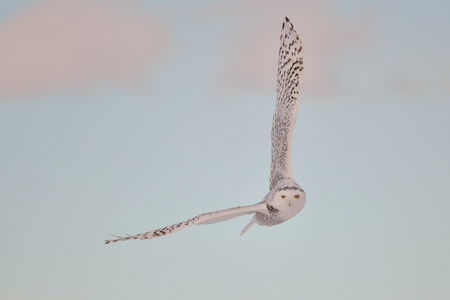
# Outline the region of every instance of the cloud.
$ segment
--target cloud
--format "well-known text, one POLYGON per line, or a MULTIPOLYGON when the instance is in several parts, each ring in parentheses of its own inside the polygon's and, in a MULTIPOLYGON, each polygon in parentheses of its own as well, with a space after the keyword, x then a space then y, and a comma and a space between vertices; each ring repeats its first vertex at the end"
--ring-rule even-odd
POLYGON ((228 33, 227 47, 224 51, 227 55, 225 66, 218 76, 218 83, 217 87, 220 92, 236 88, 261 87, 267 86, 272 88, 276 80, 277 59, 281 24, 286 14, 292 21, 304 44, 305 58, 305 73, 304 80, 307 93, 320 96, 336 93, 339 89, 338 74, 337 69, 341 63, 341 59, 353 51, 362 47, 369 43, 373 35, 372 24, 372 15, 367 11, 358 11, 350 13, 339 12, 331 0, 319 1, 303 1, 299 0, 277 1, 244 0, 233 4, 214 4, 202 9, 197 16, 198 20, 207 21, 223 17, 234 21, 228 33))
POLYGON ((400 95, 405 95, 409 96, 417 94, 422 92, 428 89, 425 82, 419 80, 419 79, 407 74, 403 74, 396 76, 391 76, 387 82, 387 87, 393 92, 400 95))
POLYGON ((144 78, 151 63, 162 56, 169 43, 169 30, 167 25, 159 20, 157 16, 145 12, 136 4, 111 1, 84 0, 76 1, 51 1, 47 0, 19 12, 0 25, 0 95, 24 95, 63 88, 87 88, 106 81, 134 84, 144 78))
MULTIPOLYGON (((441 72, 437 71, 436 74, 416 74, 412 72, 406 72, 398 74, 394 74, 390 76, 386 79, 386 83, 389 90, 394 93, 398 95, 407 96, 412 96, 416 95, 433 93, 436 94, 443 94, 448 96, 450 92, 450 72, 446 73, 443 71, 441 72)), ((438 69, 436 66, 434 69, 438 69)))
POLYGON ((81 299, 78 297, 70 296, 53 293, 47 293, 39 291, 40 292, 34 291, 33 292, 17 288, 8 287, 4 287, 0 289, 0 299, 19 300, 68 300, 81 299))

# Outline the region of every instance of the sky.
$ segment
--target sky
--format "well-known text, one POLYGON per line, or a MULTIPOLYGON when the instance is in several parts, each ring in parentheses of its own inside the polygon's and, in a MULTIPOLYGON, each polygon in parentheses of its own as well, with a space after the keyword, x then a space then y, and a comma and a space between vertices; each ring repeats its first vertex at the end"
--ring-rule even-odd
POLYGON ((450 294, 450 203, 447 196, 450 178, 450 38, 449 1, 359 1, 353 0, 287 1, 136 1, 0 0, 0 226, 3 230, 0 251, 0 300, 153 299, 447 299, 450 294), (159 239, 103 245, 109 234, 140 233, 175 223, 207 211, 257 203, 263 199, 269 188, 271 123, 275 102, 277 58, 280 29, 285 16, 289 17, 303 41, 305 66, 297 121, 293 139, 292 167, 294 177, 307 193, 306 207, 295 218, 271 228, 254 226, 243 237, 238 235, 252 217, 246 216, 213 225, 195 226, 159 239))

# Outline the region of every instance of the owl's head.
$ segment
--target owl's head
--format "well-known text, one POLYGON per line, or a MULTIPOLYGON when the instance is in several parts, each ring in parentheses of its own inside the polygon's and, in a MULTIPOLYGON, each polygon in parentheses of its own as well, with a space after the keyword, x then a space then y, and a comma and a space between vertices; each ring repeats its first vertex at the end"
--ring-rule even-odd
POLYGON ((280 218, 284 220, 290 219, 292 217, 302 210, 305 204, 306 200, 306 195, 304 191, 297 185, 295 186, 285 186, 274 191, 271 198, 269 202, 269 206, 275 209, 280 218))

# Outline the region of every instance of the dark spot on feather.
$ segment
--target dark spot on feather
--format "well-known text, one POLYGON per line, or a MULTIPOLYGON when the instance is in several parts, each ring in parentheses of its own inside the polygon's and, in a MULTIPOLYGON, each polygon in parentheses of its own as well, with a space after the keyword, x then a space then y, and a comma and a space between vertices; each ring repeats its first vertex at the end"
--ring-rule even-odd
POLYGON ((277 209, 272 206, 268 204, 267 205, 267 209, 271 212, 273 213, 278 212, 278 209, 277 209))

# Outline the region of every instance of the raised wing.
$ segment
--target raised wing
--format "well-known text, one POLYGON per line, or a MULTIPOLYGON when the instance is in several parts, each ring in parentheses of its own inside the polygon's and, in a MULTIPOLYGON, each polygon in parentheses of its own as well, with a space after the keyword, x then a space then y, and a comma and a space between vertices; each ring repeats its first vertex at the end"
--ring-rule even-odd
POLYGON ((299 88, 301 81, 303 66, 303 53, 301 40, 287 17, 282 26, 282 30, 279 53, 277 84, 277 98, 276 107, 273 119, 271 137, 272 141, 270 189, 273 189, 280 180, 286 178, 292 178, 291 163, 291 152, 292 138, 297 112, 299 101, 299 88))
POLYGON ((121 241, 140 239, 151 239, 170 234, 193 225, 212 224, 228 220, 240 216, 258 212, 266 214, 270 214, 264 201, 257 204, 248 206, 240 206, 218 211, 215 211, 202 214, 182 222, 176 224, 151 231, 135 235, 128 235, 124 237, 112 235, 117 239, 106 240, 105 244, 121 241))

